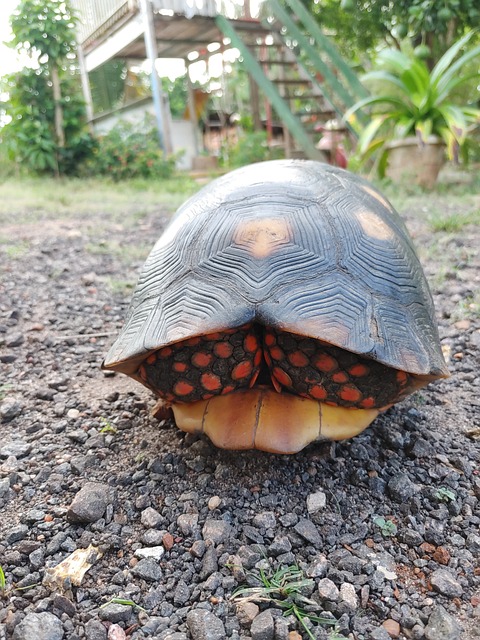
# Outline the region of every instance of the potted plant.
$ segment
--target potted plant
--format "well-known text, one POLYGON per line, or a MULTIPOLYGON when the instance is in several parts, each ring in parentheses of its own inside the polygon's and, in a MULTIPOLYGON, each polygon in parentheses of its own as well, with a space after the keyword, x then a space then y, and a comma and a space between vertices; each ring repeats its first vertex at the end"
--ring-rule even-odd
POLYGON ((446 51, 431 71, 422 59, 415 55, 392 49, 383 50, 378 57, 378 69, 365 75, 363 80, 375 80, 381 91, 358 102, 346 113, 345 118, 350 120, 356 111, 368 106, 375 107, 370 124, 360 132, 358 147, 361 160, 369 158, 375 151, 379 152, 377 164, 380 175, 386 174, 394 180, 407 175, 423 186, 432 187, 447 155, 448 159, 457 159, 459 148, 465 140, 469 127, 473 127, 480 123, 480 110, 470 106, 460 106, 453 96, 454 92, 462 84, 478 76, 478 69, 474 72, 465 72, 467 64, 480 54, 480 45, 467 51, 457 58, 460 51, 472 36, 471 32, 460 39, 446 51))

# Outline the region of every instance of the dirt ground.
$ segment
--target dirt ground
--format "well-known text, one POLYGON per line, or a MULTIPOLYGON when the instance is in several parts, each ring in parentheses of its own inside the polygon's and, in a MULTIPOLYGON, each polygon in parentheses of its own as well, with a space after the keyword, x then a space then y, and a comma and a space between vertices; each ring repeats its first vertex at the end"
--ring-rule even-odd
MULTIPOLYGON (((191 612, 208 612, 223 625, 224 638, 262 638, 229 599, 233 590, 242 584, 242 576, 232 571, 228 559, 239 557, 248 568, 245 549, 261 550, 274 568, 281 553, 313 578, 317 606, 340 620, 335 633, 358 640, 388 637, 417 640, 477 638, 479 604, 479 511, 480 485, 478 445, 480 430, 480 196, 474 183, 442 185, 432 193, 390 187, 387 194, 406 221, 423 264, 435 301, 443 349, 452 376, 415 394, 382 416, 360 437, 331 447, 314 445, 295 456, 218 452, 205 440, 183 435, 171 423, 159 424, 149 416, 151 393, 126 377, 106 375, 99 369, 102 359, 121 326, 141 264, 170 217, 174 206, 150 194, 144 199, 138 189, 111 203, 105 192, 88 200, 72 181, 57 190, 52 181, 50 204, 42 186, 43 207, 34 208, 35 187, 26 202, 12 196, 11 186, 0 210, 0 505, 0 561, 7 583, 0 605, 0 638, 27 639, 22 625, 29 614, 50 612, 61 622, 63 634, 44 637, 101 639, 118 637, 145 638, 206 639, 191 612), (105 553, 68 597, 71 607, 42 583, 46 569, 57 564, 75 549, 92 543, 104 545, 105 553), (98 481, 114 491, 105 515, 97 522, 74 524, 66 515, 76 493, 89 481, 98 481), (162 540, 161 580, 134 573, 136 550, 162 540), (136 601, 146 612, 132 608, 118 617, 105 617, 99 607, 114 596, 136 601), (390 558, 396 579, 381 577, 366 552, 390 558), (208 538, 204 529, 211 520, 229 524, 230 538, 208 538), (450 634, 432 636, 434 611, 445 613, 444 625, 454 624, 450 634), (306 498, 321 491, 328 497, 324 515, 310 510, 306 498), (207 573, 205 555, 195 553, 199 542, 215 550, 214 570, 207 573), (397 525, 393 536, 374 525, 378 514, 397 525), (317 594, 328 578, 340 595, 322 598, 317 594), (288 540, 282 553, 270 552, 272 541, 288 540), (319 538, 300 527, 304 520, 315 525, 319 538), (147 509, 154 509, 160 519, 148 524, 147 509), (325 569, 314 573, 320 557, 325 558, 325 569), (197 516, 190 528, 180 516, 197 516), (352 585, 355 598, 348 599, 345 584, 352 585)), ((278 623, 278 607, 273 606, 274 638, 308 637, 293 617, 286 618, 288 628, 278 623)), ((313 637, 335 637, 321 627, 313 623, 313 637)))

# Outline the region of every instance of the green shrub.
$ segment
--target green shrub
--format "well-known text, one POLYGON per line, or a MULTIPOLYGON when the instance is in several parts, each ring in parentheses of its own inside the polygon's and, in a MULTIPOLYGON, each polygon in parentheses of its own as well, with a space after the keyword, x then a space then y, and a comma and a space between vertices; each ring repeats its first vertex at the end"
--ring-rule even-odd
POLYGON ((273 159, 281 157, 281 150, 273 150, 268 145, 266 132, 258 131, 256 132, 248 132, 241 136, 236 144, 231 148, 224 150, 223 158, 225 164, 234 167, 238 167, 254 163, 273 159))
POLYGON ((156 178, 165 179, 171 177, 174 171, 177 155, 166 157, 159 145, 158 134, 156 129, 148 118, 141 125, 135 125, 124 121, 120 122, 106 134, 97 138, 91 157, 85 163, 83 173, 89 176, 108 176, 115 181, 133 178, 156 178))

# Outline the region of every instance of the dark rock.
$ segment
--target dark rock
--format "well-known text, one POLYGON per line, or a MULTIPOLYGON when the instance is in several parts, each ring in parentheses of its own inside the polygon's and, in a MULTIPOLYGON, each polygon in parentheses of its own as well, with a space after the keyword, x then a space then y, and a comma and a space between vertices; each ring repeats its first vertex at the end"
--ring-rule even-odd
POLYGON ((447 569, 438 569, 431 574, 430 581, 434 590, 448 597, 452 598, 461 596, 463 592, 462 586, 457 582, 452 574, 447 569))
POLYGON ((437 606, 432 613, 424 630, 424 633, 426 640, 460 640, 462 637, 462 630, 453 617, 441 606, 437 606))
POLYGON ((27 536, 29 529, 26 525, 18 525, 11 528, 6 535, 5 541, 9 544, 12 544, 19 541, 23 539, 27 536))
POLYGON ((153 582, 161 580, 163 573, 160 567, 156 561, 150 558, 146 558, 139 561, 131 570, 132 574, 140 578, 150 582, 153 582))
POLYGON ((395 502, 402 503, 410 499, 416 492, 416 488, 406 473, 399 473, 390 479, 387 484, 387 491, 389 495, 395 502))
POLYGON ((39 613, 28 613, 24 619, 16 626, 13 635, 13 640, 62 640, 64 637, 64 631, 61 621, 54 614, 47 612, 39 613))
POLYGON ((274 620, 270 611, 267 609, 256 616, 253 621, 250 628, 250 633, 252 640, 274 640, 275 632, 274 620))
POLYGON ((110 501, 110 490, 108 485, 96 482, 87 482, 84 486, 76 495, 67 512, 67 517, 71 523, 82 523, 95 522, 103 516, 110 501))
POLYGON ((95 619, 91 619, 86 623, 85 628, 85 634, 86 640, 107 640, 107 630, 105 626, 99 620, 95 619))
POLYGON ((307 519, 303 518, 299 518, 298 523, 294 527, 295 531, 303 538, 309 542, 316 547, 322 545, 322 540, 317 528, 314 523, 307 519))
POLYGON ((193 640, 224 640, 226 636, 225 628, 223 622, 216 616, 210 612, 202 609, 194 609, 187 614, 186 622, 193 640))
MULTIPOLYGON (((23 409, 23 404, 14 398, 8 397, 0 403, 0 417, 3 421, 7 422, 20 415, 23 409)), ((7 447, 10 445, 6 445, 0 449, 0 457, 7 457, 13 454, 6 452, 4 453, 5 446, 7 447)))
POLYGON ((99 615, 100 619, 108 621, 112 623, 117 623, 122 621, 127 622, 132 614, 132 607, 129 605, 120 604, 116 603, 110 603, 105 606, 99 609, 99 615))

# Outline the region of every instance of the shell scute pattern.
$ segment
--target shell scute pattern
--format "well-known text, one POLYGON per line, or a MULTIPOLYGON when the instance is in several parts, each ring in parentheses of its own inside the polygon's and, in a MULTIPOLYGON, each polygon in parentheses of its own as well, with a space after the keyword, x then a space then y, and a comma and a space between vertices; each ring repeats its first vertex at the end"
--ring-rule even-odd
POLYGON ((107 356, 107 362, 123 362, 192 336, 205 334, 254 322, 326 341, 353 352, 368 355, 387 365, 421 374, 446 370, 438 346, 438 338, 430 293, 409 238, 400 219, 364 181, 341 170, 310 161, 274 161, 237 170, 207 186, 181 208, 164 234, 155 246, 142 271, 123 331, 107 356), (282 220, 273 230, 262 232, 261 224, 270 220, 282 220), (376 215, 381 222, 376 231, 367 231, 375 219, 376 215), (261 231, 258 242, 252 229, 261 231), (359 217, 355 212, 368 212, 359 217))

